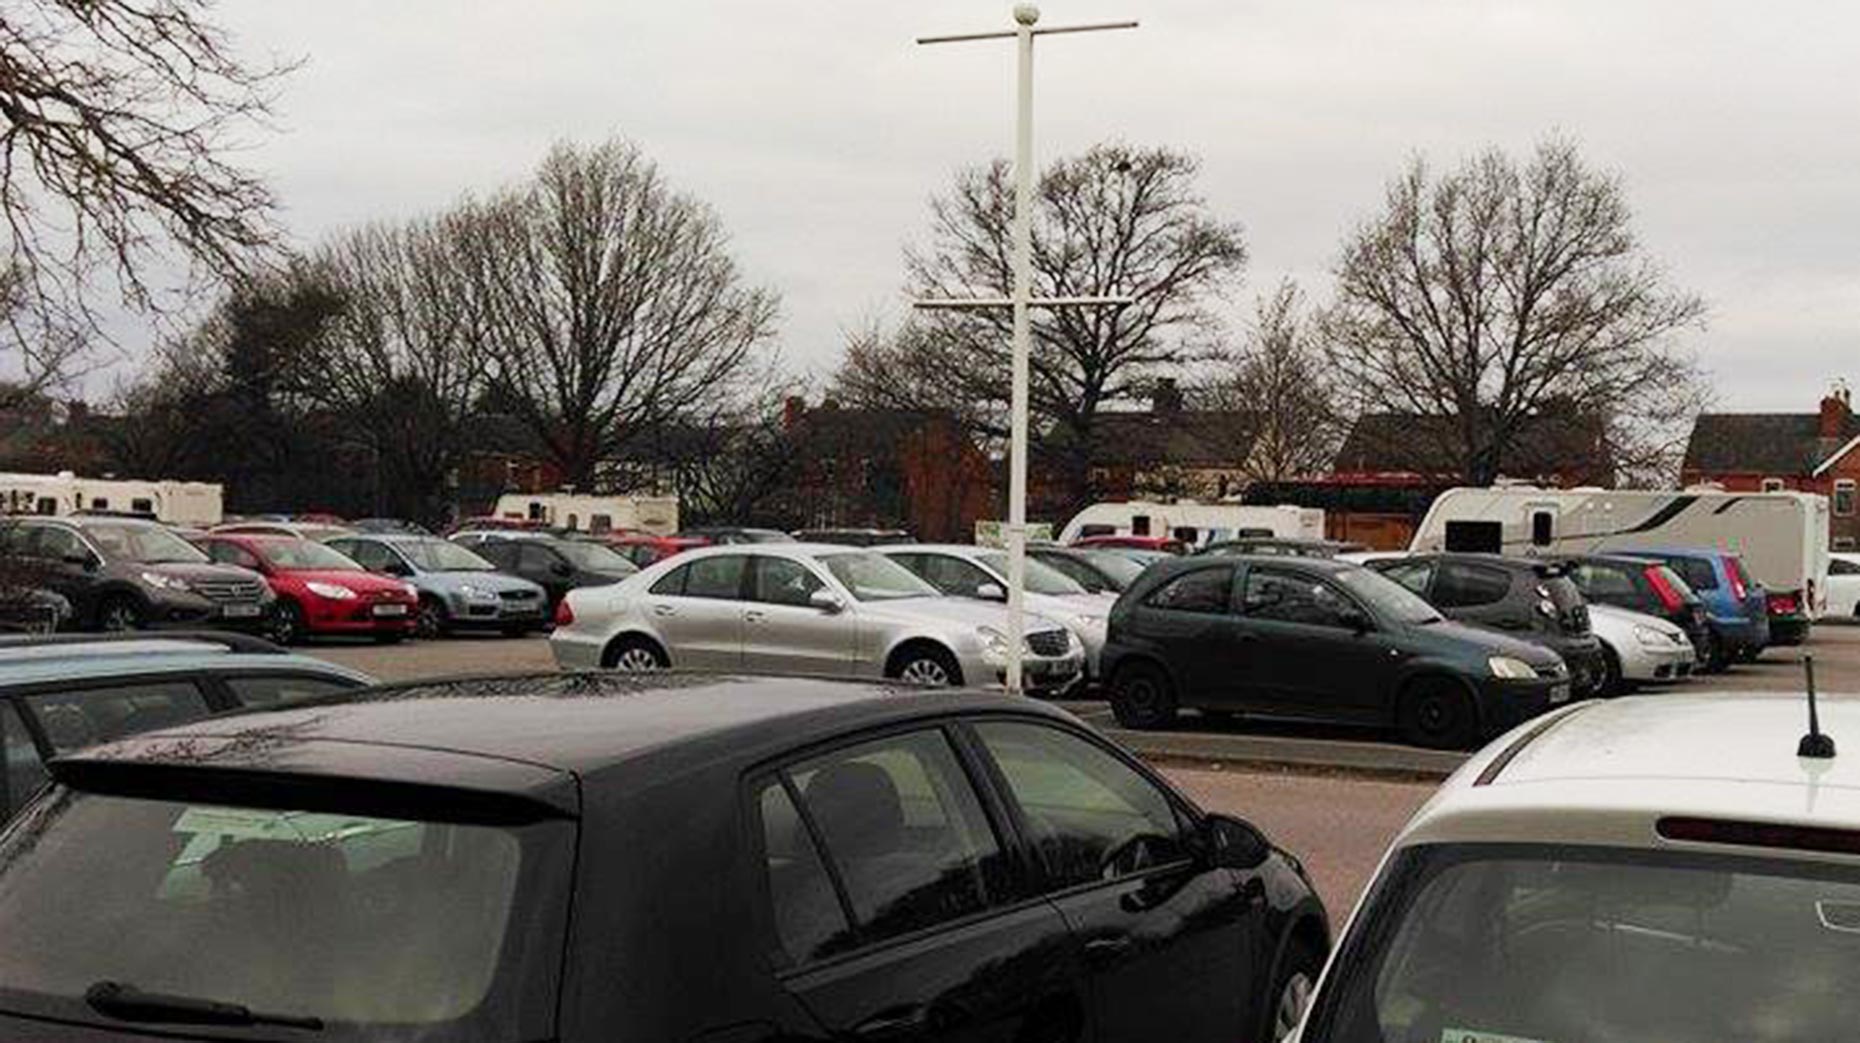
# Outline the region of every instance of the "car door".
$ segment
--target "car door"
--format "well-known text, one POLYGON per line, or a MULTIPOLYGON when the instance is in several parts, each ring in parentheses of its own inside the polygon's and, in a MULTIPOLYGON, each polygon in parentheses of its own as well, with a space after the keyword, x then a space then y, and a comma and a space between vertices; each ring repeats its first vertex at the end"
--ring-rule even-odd
POLYGON ((551 606, 560 600, 573 586, 574 569, 560 553, 542 543, 534 541, 522 541, 515 544, 515 574, 536 583, 544 588, 551 606))
POLYGON ((1260 650, 1249 662, 1243 681, 1252 691, 1248 700, 1287 715, 1346 721, 1384 719, 1383 694, 1390 666, 1399 656, 1392 642, 1354 598, 1321 576, 1291 567, 1257 565, 1246 568, 1239 611, 1248 633, 1260 650))
POLYGON ((87 618, 97 583, 98 556, 75 532, 62 526, 37 524, 29 521, 20 523, 16 535, 20 555, 32 563, 35 579, 68 599, 80 619, 87 618))
POLYGON ((828 588, 824 579, 805 563, 782 556, 752 555, 751 562, 750 593, 743 610, 743 669, 754 672, 801 673, 838 676, 852 673, 858 656, 858 624, 851 605, 838 611, 829 611, 811 603, 814 593, 828 588))
POLYGON ((1031 892, 998 820, 990 816, 946 728, 927 727, 864 740, 785 766, 750 784, 750 804, 757 820, 768 905, 770 956, 782 987, 810 1012, 828 1038, 955 1043, 1013 1043, 1035 1039, 1066 1043, 1084 1038, 1088 999, 1073 935, 1057 908, 1031 892))
POLYGON ((1503 568, 1471 562, 1445 560, 1439 564, 1431 589, 1430 602, 1449 618, 1466 623, 1514 633, 1525 633, 1533 629, 1530 614, 1537 599, 1512 599, 1513 574, 1503 568))
POLYGON ((1242 695, 1237 681, 1254 649, 1248 647, 1233 609, 1234 565, 1216 563, 1178 573, 1142 597, 1131 613, 1128 627, 1138 643, 1156 654, 1175 682, 1178 700, 1188 705, 1236 706, 1242 695))
POLYGON ((741 666, 744 619, 749 573, 747 555, 729 554, 698 558, 672 570, 652 585, 645 598, 645 612, 676 667, 700 669, 737 669, 741 666))
POLYGON ((1144 772, 1111 750, 1077 733, 1042 722, 981 719, 970 726, 1011 806, 1012 816, 1032 851, 1037 878, 1076 936, 1089 981, 1095 1043, 1223 1043, 1250 1038, 1256 996, 1270 990, 1261 956, 1268 951, 1264 886, 1258 878, 1210 866, 1191 857, 1186 837, 1192 823, 1189 812, 1144 772))

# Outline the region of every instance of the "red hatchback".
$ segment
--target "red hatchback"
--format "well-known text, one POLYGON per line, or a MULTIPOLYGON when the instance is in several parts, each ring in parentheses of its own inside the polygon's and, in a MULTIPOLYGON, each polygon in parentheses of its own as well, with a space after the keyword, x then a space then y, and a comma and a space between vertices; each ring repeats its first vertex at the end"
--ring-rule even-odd
POLYGON ((677 536, 660 536, 644 532, 626 531, 614 531, 600 536, 601 540, 618 553, 642 568, 687 550, 710 545, 711 540, 701 537, 677 536))
POLYGON ((417 618, 418 590, 402 580, 368 572, 350 558, 320 542, 298 538, 264 535, 210 534, 196 542, 215 562, 239 565, 262 574, 276 596, 276 605, 268 627, 270 636, 279 643, 290 643, 311 635, 371 636, 383 643, 396 642, 413 633, 417 618))

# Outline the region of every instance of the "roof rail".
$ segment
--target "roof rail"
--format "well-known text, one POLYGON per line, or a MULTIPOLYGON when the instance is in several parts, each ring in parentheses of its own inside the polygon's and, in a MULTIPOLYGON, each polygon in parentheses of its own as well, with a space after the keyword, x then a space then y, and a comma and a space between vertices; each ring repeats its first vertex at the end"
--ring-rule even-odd
POLYGON ((262 654, 288 654, 288 650, 268 640, 244 633, 206 630, 146 630, 99 634, 0 635, 0 650, 22 647, 77 646, 151 640, 192 641, 207 644, 216 644, 234 653, 262 654))

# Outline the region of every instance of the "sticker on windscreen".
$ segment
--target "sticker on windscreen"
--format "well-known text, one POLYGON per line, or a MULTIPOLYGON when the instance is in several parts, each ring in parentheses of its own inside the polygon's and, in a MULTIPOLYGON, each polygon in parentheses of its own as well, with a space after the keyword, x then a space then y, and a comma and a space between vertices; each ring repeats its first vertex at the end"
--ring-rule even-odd
POLYGON ((1482 1031, 1454 1028, 1448 1028, 1442 1032, 1440 1043, 1547 1043, 1544 1041, 1524 1038, 1482 1031))
POLYGON ((341 839, 363 833, 379 832, 410 824, 390 820, 334 814, 221 807, 194 806, 187 809, 172 826, 172 832, 198 835, 207 834, 244 839, 263 839, 318 843, 341 839))

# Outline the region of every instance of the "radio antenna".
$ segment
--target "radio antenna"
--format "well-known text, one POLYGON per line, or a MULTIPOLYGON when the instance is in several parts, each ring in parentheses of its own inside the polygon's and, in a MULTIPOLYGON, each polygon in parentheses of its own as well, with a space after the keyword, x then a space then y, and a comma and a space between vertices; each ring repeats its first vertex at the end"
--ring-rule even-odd
POLYGON ((1834 739, 1820 731, 1814 670, 1814 658, 1811 653, 1803 656, 1809 713, 1809 731, 1800 741, 1798 748, 1798 757, 1818 759, 1831 759, 1837 754, 1834 739))

